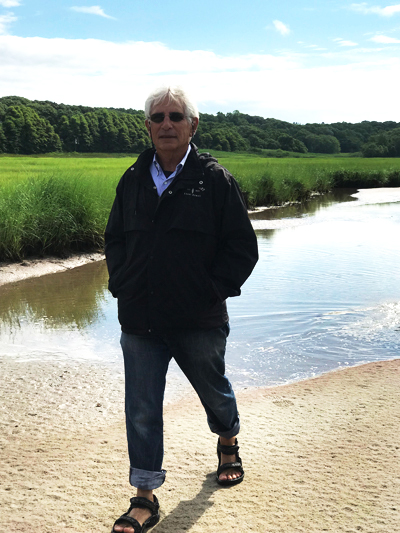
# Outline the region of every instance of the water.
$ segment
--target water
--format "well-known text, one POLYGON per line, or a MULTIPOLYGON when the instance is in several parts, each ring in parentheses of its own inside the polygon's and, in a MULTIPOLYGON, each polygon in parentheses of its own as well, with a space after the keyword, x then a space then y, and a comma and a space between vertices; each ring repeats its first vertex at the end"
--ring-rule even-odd
MULTIPOLYGON (((272 209, 252 215, 259 241, 260 259, 253 274, 243 287, 242 296, 228 301, 232 330, 228 340, 227 371, 235 387, 243 387, 278 384, 314 376, 335 369, 371 361, 390 359, 399 357, 400 339, 400 188, 367 190, 351 195, 346 191, 318 198, 306 206, 272 209)), ((8 355, 22 362, 27 360, 78 361, 108 365, 110 372, 122 370, 122 360, 119 344, 119 327, 116 314, 116 302, 107 291, 107 274, 104 261, 65 272, 28 280, 0 287, 0 357, 8 355)), ((172 363, 171 372, 174 379, 181 379, 179 369, 172 363)))

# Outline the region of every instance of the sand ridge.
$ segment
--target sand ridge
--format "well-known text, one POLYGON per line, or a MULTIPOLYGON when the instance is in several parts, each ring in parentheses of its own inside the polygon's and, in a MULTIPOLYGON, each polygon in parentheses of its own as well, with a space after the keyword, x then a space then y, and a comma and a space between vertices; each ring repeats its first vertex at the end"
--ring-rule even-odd
POLYGON ((0 286, 9 283, 15 282, 32 277, 37 277, 67 270, 95 261, 101 260, 105 257, 103 253, 98 252, 96 253, 88 253, 74 254, 66 258, 53 257, 39 258, 32 258, 17 262, 10 263, 0 262, 0 286))
MULTIPOLYGON (((248 389, 237 394, 242 423, 239 441, 245 472, 245 482, 227 490, 216 485, 216 436, 209 432, 202 407, 192 392, 178 402, 165 406, 165 467, 168 471, 166 483, 156 492, 162 506, 162 520, 153 531, 157 533, 208 532, 317 533, 324 532, 400 533, 400 468, 398 433, 400 418, 400 360, 368 364, 329 373, 313 379, 273 388, 248 389)), ((128 506, 132 491, 128 483, 128 465, 123 414, 123 376, 100 367, 54 363, 17 362, 5 357, 0 364, 0 442, 1 450, 0 531, 43 533, 109 532, 113 522, 128 506)))

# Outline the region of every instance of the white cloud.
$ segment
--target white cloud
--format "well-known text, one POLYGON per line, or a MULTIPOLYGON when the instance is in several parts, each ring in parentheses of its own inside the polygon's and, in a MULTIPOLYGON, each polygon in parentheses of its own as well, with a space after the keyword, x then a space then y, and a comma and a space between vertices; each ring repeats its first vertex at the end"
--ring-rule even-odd
POLYGON ((398 4, 396 5, 388 6, 384 8, 383 9, 383 16, 391 16, 396 13, 400 13, 400 4, 398 4))
POLYGON ((0 36, 0 55, 2 62, 0 73, 0 96, 16 95, 39 100, 48 100, 59 103, 105 107, 142 108, 148 93, 157 86, 164 84, 177 84, 186 87, 198 102, 200 111, 209 113, 228 112, 238 108, 241 112, 295 122, 324 122, 374 120, 380 121, 389 120, 400 121, 400 108, 394 104, 398 101, 398 74, 400 67, 400 59, 396 57, 379 58, 373 61, 370 54, 349 64, 309 68, 303 65, 304 58, 296 55, 296 59, 265 54, 220 56, 208 51, 173 50, 158 42, 137 42, 115 43, 91 39, 86 40, 31 38, 0 36))
POLYGON ((17 21, 17 17, 15 17, 13 13, 9 13, 5 15, 0 15, 0 35, 3 35, 7 33, 8 26, 13 22, 17 21))
POLYGON ((96 15, 115 20, 114 17, 112 17, 106 14, 103 9, 99 6, 91 6, 83 7, 74 6, 70 8, 70 9, 74 11, 83 13, 96 15))
POLYGON ((400 13, 400 4, 392 5, 384 7, 377 6, 373 6, 369 7, 367 3, 354 3, 349 7, 354 11, 360 12, 364 14, 377 14, 381 16, 389 17, 397 13, 400 13))
MULTIPOLYGON (((304 48, 309 49, 313 51, 326 51, 327 49, 318 45, 312 44, 307 45, 303 44, 304 48)), ((303 43, 299 43, 297 44, 301 44, 303 43)))
POLYGON ((20 1, 18 0, 0 0, 0 6, 7 8, 14 7, 16 7, 20 5, 20 1))
POLYGON ((356 43, 352 41, 345 40, 340 38, 337 38, 333 40, 338 43, 339 46, 348 47, 358 46, 358 43, 356 43))
POLYGON ((373 37, 369 40, 377 43, 386 44, 400 44, 400 40, 398 39, 382 35, 378 35, 373 37))
POLYGON ((275 28, 278 32, 279 33, 284 36, 288 35, 291 31, 287 25, 286 25, 282 22, 278 20, 274 20, 273 23, 275 28))

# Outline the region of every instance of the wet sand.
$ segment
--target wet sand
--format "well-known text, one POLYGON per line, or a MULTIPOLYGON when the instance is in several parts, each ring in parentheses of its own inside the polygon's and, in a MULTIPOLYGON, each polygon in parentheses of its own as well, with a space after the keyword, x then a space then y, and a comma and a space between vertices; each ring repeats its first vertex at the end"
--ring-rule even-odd
MULTIPOLYGON (((399 458, 400 388, 400 360, 367 364, 330 373, 313 379, 278 387, 243 390, 237 394, 243 427, 240 436, 241 454, 246 471, 244 483, 226 490, 215 483, 216 457, 216 437, 209 432, 201 405, 192 393, 165 407, 165 467, 168 471, 166 482, 157 492, 162 508, 162 520, 154 530, 158 533, 203 532, 268 532, 291 533, 351 532, 400 533, 400 463, 399 458)), ((1 452, 0 531, 36 533, 88 533, 109 532, 113 522, 127 507, 132 491, 128 483, 128 465, 123 414, 123 376, 100 366, 35 362, 15 362, 9 357, 0 362, 0 438, 1 452)))
POLYGON ((88 254, 75 254, 67 258, 50 257, 46 258, 34 258, 12 263, 0 262, 0 286, 5 284, 14 282, 33 277, 37 277, 52 273, 68 270, 88 263, 94 261, 98 261, 104 259, 104 254, 100 253, 90 253, 88 254))

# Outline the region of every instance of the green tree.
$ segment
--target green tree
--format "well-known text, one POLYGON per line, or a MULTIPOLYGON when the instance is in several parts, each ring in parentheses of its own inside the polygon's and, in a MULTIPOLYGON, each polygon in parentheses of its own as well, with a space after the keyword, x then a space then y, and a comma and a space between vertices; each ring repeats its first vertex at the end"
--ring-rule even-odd
POLYGON ((0 153, 2 153, 6 151, 6 137, 3 130, 2 124, 0 122, 0 153))
POLYGON ((369 143, 364 144, 362 148, 362 153, 364 157, 386 157, 388 154, 388 150, 386 146, 380 145, 377 144, 373 142, 369 142, 369 143))
POLYGON ((342 152, 349 153, 360 152, 363 142, 363 140, 360 134, 349 129, 345 129, 343 130, 335 130, 335 136, 338 140, 340 144, 340 151, 342 152))
POLYGON ((74 150, 74 139, 71 131, 68 117, 66 115, 62 115, 59 121, 58 128, 59 136, 61 140, 63 150, 68 152, 74 150))
POLYGON ((340 143, 336 137, 329 135, 323 135, 309 134, 305 136, 303 141, 309 151, 315 153, 335 154, 340 152, 340 143))
POLYGON ((119 129, 118 134, 118 141, 117 139, 118 147, 118 151, 121 152, 130 152, 131 150, 131 143, 128 126, 126 124, 122 122, 119 129))
POLYGON ((3 128, 4 134, 6 138, 6 153, 21 153, 21 133, 23 128, 24 120, 21 106, 12 106, 7 109, 3 124, 3 128))
POLYGON ((42 144, 41 149, 41 153, 45 153, 56 152, 62 151, 62 144, 59 136, 55 132, 53 127, 48 121, 44 125, 45 133, 43 146, 42 144))
POLYGON ((11 153, 28 154, 45 153, 50 146, 52 151, 60 149, 61 145, 59 138, 55 133, 54 129, 48 121, 39 117, 37 113, 29 107, 19 105, 9 107, 6 113, 3 125, 4 134, 6 139, 6 152, 11 153))
POLYGON ((308 151, 307 148, 303 142, 285 133, 281 133, 278 138, 279 147, 283 150, 302 153, 306 153, 308 151))
POLYGON ((99 117, 99 122, 100 144, 102 152, 111 153, 118 151, 118 131, 115 125, 113 120, 114 116, 112 112, 108 111, 107 109, 103 109, 99 117))
POLYGON ((97 113, 93 111, 84 114, 90 133, 92 142, 91 143, 91 151, 96 152, 101 152, 101 142, 99 122, 99 118, 97 113))
POLYGON ((202 137, 196 135, 195 142, 197 142, 199 146, 201 146, 203 148, 212 148, 212 144, 213 140, 212 135, 209 133, 205 133, 200 136, 202 137))
POLYGON ((388 152, 391 157, 400 157, 400 128, 396 128, 387 133, 388 141, 388 152))

